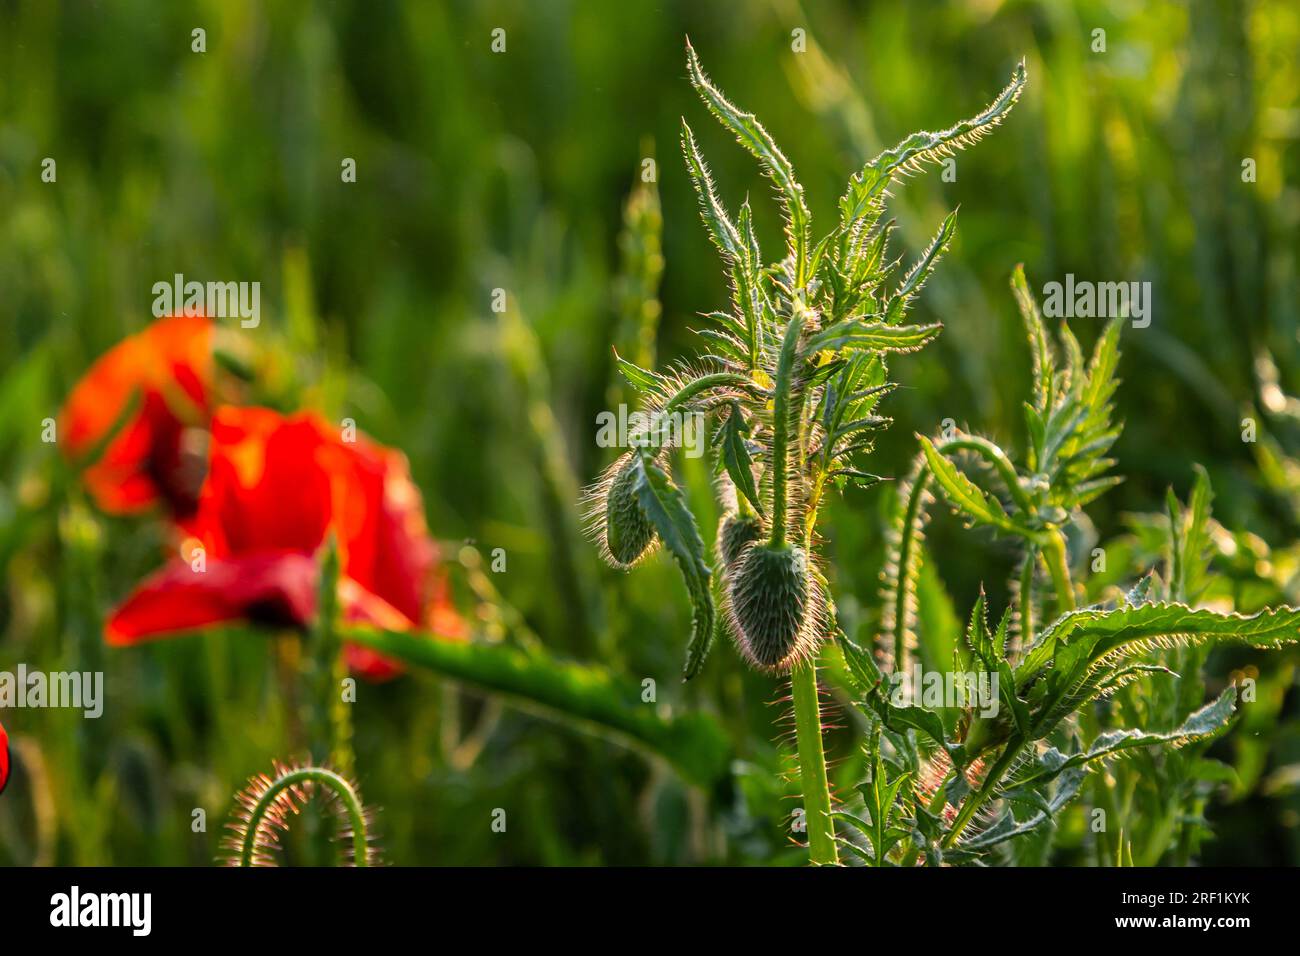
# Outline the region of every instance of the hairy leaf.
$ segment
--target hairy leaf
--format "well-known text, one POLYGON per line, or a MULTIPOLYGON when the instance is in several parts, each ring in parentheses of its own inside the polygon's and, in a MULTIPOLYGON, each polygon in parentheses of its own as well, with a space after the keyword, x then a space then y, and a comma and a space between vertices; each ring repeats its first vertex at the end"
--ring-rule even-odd
POLYGON ((760 162, 765 172, 775 184, 781 196, 786 215, 786 233, 797 272, 796 283, 801 285, 807 278, 803 270, 808 266, 809 223, 810 215, 805 203, 802 187, 795 178, 791 164, 753 114, 742 111, 730 102, 705 75, 694 48, 687 41, 688 68, 691 81, 711 111, 760 162))
POLYGON ((639 471, 636 486, 637 498, 648 519, 654 526, 667 550, 672 554, 683 574, 694 607, 692 635, 688 646, 684 677, 688 680, 697 673, 709 651, 713 638, 714 607, 711 589, 711 570, 705 558, 706 550, 693 514, 687 505, 683 493, 646 453, 642 452, 637 458, 639 471))
POLYGON ((805 353, 811 355, 824 350, 866 350, 878 352, 911 352, 922 348, 936 337, 943 328, 939 323, 921 326, 889 325, 883 322, 869 322, 858 319, 849 319, 834 324, 809 338, 805 347, 805 353))
POLYGON ((926 163, 935 162, 980 139, 1001 122, 1016 103, 1026 79, 1025 65, 1022 60, 1016 67, 1008 85, 988 107, 977 115, 940 132, 919 132, 908 137, 893 148, 883 152, 870 161, 851 181, 847 193, 840 199, 841 221, 846 225, 853 223, 878 205, 890 181, 897 175, 915 171, 926 163))
POLYGON ((1158 732, 1136 729, 1112 730, 1099 735, 1087 750, 1065 755, 1055 748, 1049 748, 1035 761, 1017 773, 1014 782, 1018 785, 1043 783, 1070 769, 1083 767, 1133 749, 1160 744, 1181 747, 1193 741, 1216 735, 1226 728, 1235 710, 1236 688, 1230 684, 1216 700, 1196 711, 1173 730, 1158 732))
POLYGON ((926 437, 918 435, 929 470, 950 505, 973 522, 986 525, 1027 538, 1033 537, 1034 532, 1015 523, 1007 514, 998 500, 981 489, 968 478, 926 437))

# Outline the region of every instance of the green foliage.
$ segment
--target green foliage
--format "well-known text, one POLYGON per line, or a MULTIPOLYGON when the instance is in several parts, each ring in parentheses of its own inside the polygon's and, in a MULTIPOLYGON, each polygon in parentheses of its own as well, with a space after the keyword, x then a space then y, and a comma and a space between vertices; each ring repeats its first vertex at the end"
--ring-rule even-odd
MULTIPOLYGON (((1098 477, 1113 463, 1103 456, 1120 433, 1110 422, 1118 353, 1119 322, 1106 325, 1086 367, 1078 343, 1062 324, 1062 355, 1055 351, 1020 268, 1012 283, 1025 325, 1033 367, 1032 400, 1025 405, 1029 439, 1024 470, 988 438, 961 434, 933 440, 919 435, 922 451, 895 508, 892 564, 885 573, 886 626, 881 648, 893 674, 881 670, 867 653, 841 635, 842 651, 863 712, 899 761, 943 779, 927 793, 891 792, 891 805, 880 807, 878 787, 865 794, 871 818, 894 822, 912 838, 888 841, 892 855, 857 849, 870 862, 961 864, 983 860, 995 848, 1014 856, 1035 839, 1040 847, 1055 818, 1091 784, 1102 810, 1116 811, 1107 777, 1093 772, 1119 757, 1200 750, 1230 724, 1238 691, 1230 685, 1211 703, 1202 704, 1203 646, 1220 641, 1269 650, 1300 640, 1300 610, 1278 606, 1247 615, 1191 605, 1209 585, 1211 488, 1199 469, 1189 505, 1168 496, 1167 586, 1148 573, 1118 598, 1077 609, 1065 529, 1084 520, 1080 508, 1116 482, 1098 477), (944 701, 960 710, 960 719, 949 723, 933 707, 897 704, 888 690, 905 674, 915 624, 927 490, 931 485, 964 522, 1017 542, 1025 569, 1018 579, 1019 641, 1009 640, 1014 605, 1008 604, 996 628, 989 627, 987 599, 981 590, 961 647, 954 650, 951 675, 970 669, 998 681, 997 699, 944 701), (1168 703, 1135 727, 1106 727, 1106 721, 1126 708, 1098 709, 1141 686, 1143 697, 1168 703), (1044 627, 1026 610, 1037 607, 1035 563, 1041 562, 1052 582, 1057 616, 1044 627), (971 463, 987 465, 993 489, 976 482, 990 480, 971 463)), ((1204 795, 1197 783, 1219 778, 1212 762, 1157 765, 1147 780, 1166 816, 1204 795)), ((1157 861, 1180 820, 1146 833, 1129 818, 1109 825, 1123 827, 1124 840, 1105 840, 1105 858, 1157 861)), ((885 833, 869 831, 849 813, 844 817, 879 847, 885 833)))
MULTIPOLYGON (((870 486, 881 479, 857 465, 890 420, 873 413, 881 397, 890 390, 885 360, 889 354, 914 352, 936 338, 940 325, 903 325, 904 315, 953 239, 956 213, 949 214, 921 256, 892 291, 888 285, 897 263, 884 261, 891 224, 880 225, 884 188, 891 179, 976 140, 1000 121, 1015 103, 1026 77, 1021 63, 1007 88, 985 112, 940 134, 920 133, 872 161, 850 182, 838 225, 813 245, 809 207, 789 160, 755 116, 736 107, 706 76, 693 47, 687 42, 687 66, 692 83, 714 117, 749 151, 776 188, 785 220, 786 254, 775 263, 763 263, 747 202, 734 222, 725 208, 691 127, 682 120, 681 145, 707 234, 721 256, 732 290, 732 312, 711 314, 715 327, 702 332, 713 351, 703 357, 701 370, 681 369, 667 377, 619 362, 628 380, 646 393, 647 406, 656 411, 693 411, 721 418, 710 434, 723 474, 723 509, 752 508, 768 520, 768 542, 752 541, 721 573, 728 625, 744 657, 757 668, 794 674, 794 691, 801 774, 810 821, 810 844, 814 863, 836 862, 827 830, 829 806, 812 668, 833 604, 816 569, 813 535, 826 486, 870 486)), ((642 504, 683 571, 696 613, 684 673, 689 680, 699 671, 712 640, 711 573, 684 498, 664 472, 642 486, 642 504)), ((587 492, 597 522, 617 512, 616 485, 603 480, 587 492)), ((616 551, 611 564, 626 566, 616 551)))
POLYGON ((663 715, 641 701, 642 689, 598 666, 557 661, 539 647, 530 649, 423 639, 419 635, 349 628, 346 639, 394 657, 410 665, 462 682, 555 719, 642 749, 671 763, 689 780, 708 789, 724 782, 729 772, 729 745, 713 718, 703 714, 663 715))
MULTIPOLYGON (((706 231, 720 254, 732 288, 732 312, 710 314, 715 326, 702 332, 714 351, 702 357, 703 367, 660 374, 618 359, 626 379, 644 394, 647 411, 709 413, 719 418, 711 440, 728 484, 727 494, 735 493, 769 522, 772 543, 780 546, 791 533, 807 547, 826 484, 867 486, 881 479, 856 465, 889 421, 873 411, 888 390, 886 355, 917 351, 938 336, 940 324, 904 325, 901 318, 953 238, 956 214, 946 217, 932 242, 894 290, 886 286, 895 265, 883 261, 890 225, 878 223, 884 204, 877 199, 889 178, 974 140, 998 123, 1014 103, 1024 82, 1023 64, 1000 98, 980 117, 940 134, 925 134, 872 161, 849 189, 871 194, 814 246, 810 244, 811 216, 790 162, 755 116, 733 105, 705 75, 695 50, 687 44, 687 63, 692 83, 714 116, 755 157, 776 188, 785 218, 786 256, 776 263, 763 263, 747 202, 735 221, 725 209, 693 131, 683 119, 681 144, 706 231)), ((697 612, 685 675, 694 676, 712 639, 707 624, 710 574, 697 533, 684 509, 647 508, 661 536, 678 541, 672 550, 682 568, 697 612)), ((794 657, 814 650, 821 634, 801 632, 811 617, 799 610, 799 631, 757 644, 786 647, 786 653, 764 665, 787 667, 794 657)), ((588 491, 598 520, 616 512, 615 485, 604 481, 588 491)), ((666 472, 655 486, 658 493, 682 502, 666 472)), ((732 608, 734 630, 745 647, 745 614, 732 608)), ((802 582, 792 593, 803 594, 811 585, 802 582)), ((616 566, 631 564, 614 554, 616 566)))

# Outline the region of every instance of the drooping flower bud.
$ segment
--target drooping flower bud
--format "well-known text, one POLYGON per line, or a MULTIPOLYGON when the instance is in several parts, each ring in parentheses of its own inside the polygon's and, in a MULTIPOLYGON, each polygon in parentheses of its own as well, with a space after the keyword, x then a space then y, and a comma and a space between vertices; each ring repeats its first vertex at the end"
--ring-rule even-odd
POLYGON ((640 504, 637 494, 638 464, 635 456, 629 455, 621 459, 609 485, 604 504, 604 535, 609 557, 617 567, 631 567, 649 548, 656 538, 655 529, 640 504))
POLYGON ((759 667, 782 671, 787 670, 794 661, 811 653, 814 643, 813 611, 814 595, 807 555, 801 547, 787 545, 775 547, 764 542, 747 547, 729 577, 729 604, 734 632, 743 652, 759 667))
POLYGON ((719 525, 716 546, 717 555, 724 568, 728 571, 735 567, 745 547, 752 542, 760 540, 764 534, 763 522, 757 515, 732 512, 725 516, 719 525))

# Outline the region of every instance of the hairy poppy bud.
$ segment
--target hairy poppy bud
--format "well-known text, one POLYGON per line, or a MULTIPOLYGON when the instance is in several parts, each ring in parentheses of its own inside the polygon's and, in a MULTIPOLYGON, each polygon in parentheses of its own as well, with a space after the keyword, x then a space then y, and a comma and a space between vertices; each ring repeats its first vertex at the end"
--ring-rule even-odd
POLYGON ((655 530, 638 500, 636 484, 638 476, 637 460, 632 456, 627 456, 615 474, 609 486, 605 504, 604 527, 606 545, 613 562, 618 566, 625 567, 634 564, 646 551, 655 539, 655 530))
POLYGON ((718 557, 726 570, 734 567, 747 545, 762 538, 764 533, 761 519, 757 515, 751 514, 746 515, 733 512, 724 517, 719 526, 716 547, 718 557))
POLYGON ((745 654, 757 665, 764 668, 786 670, 796 658, 809 654, 812 648, 811 625, 813 596, 807 555, 801 547, 787 545, 776 547, 761 543, 746 548, 729 577, 729 599, 734 631, 745 654))

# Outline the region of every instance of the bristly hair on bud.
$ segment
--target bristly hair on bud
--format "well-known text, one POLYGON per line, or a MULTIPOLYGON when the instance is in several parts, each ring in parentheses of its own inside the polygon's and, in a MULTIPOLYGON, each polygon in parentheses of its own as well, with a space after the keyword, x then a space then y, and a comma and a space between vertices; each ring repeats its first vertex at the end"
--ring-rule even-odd
POLYGON ((251 778, 245 788, 235 795, 236 808, 231 821, 226 824, 227 834, 222 843, 222 862, 231 867, 273 867, 277 865, 276 855, 281 848, 281 835, 287 831, 291 821, 313 797, 319 797, 326 809, 337 818, 336 840, 340 843, 341 865, 362 867, 378 865, 380 861, 374 842, 373 811, 363 805, 357 784, 327 767, 274 761, 272 775, 259 774, 251 778))
POLYGON ((762 520, 757 514, 743 514, 736 511, 727 514, 719 524, 716 545, 717 556, 725 575, 738 566, 738 562, 746 547, 764 537, 767 531, 762 520))
POLYGON ((654 552, 658 539, 655 528, 638 499, 637 486, 639 475, 635 452, 627 452, 614 461, 584 493, 584 520, 587 534, 597 544, 602 560, 621 571, 629 569, 654 552))
POLYGON ((811 659, 815 655, 825 628, 825 601, 811 568, 809 555, 800 546, 787 544, 778 546, 760 541, 746 546, 728 573, 725 607, 730 629, 743 656, 756 668, 773 673, 786 673, 798 662, 811 659))

